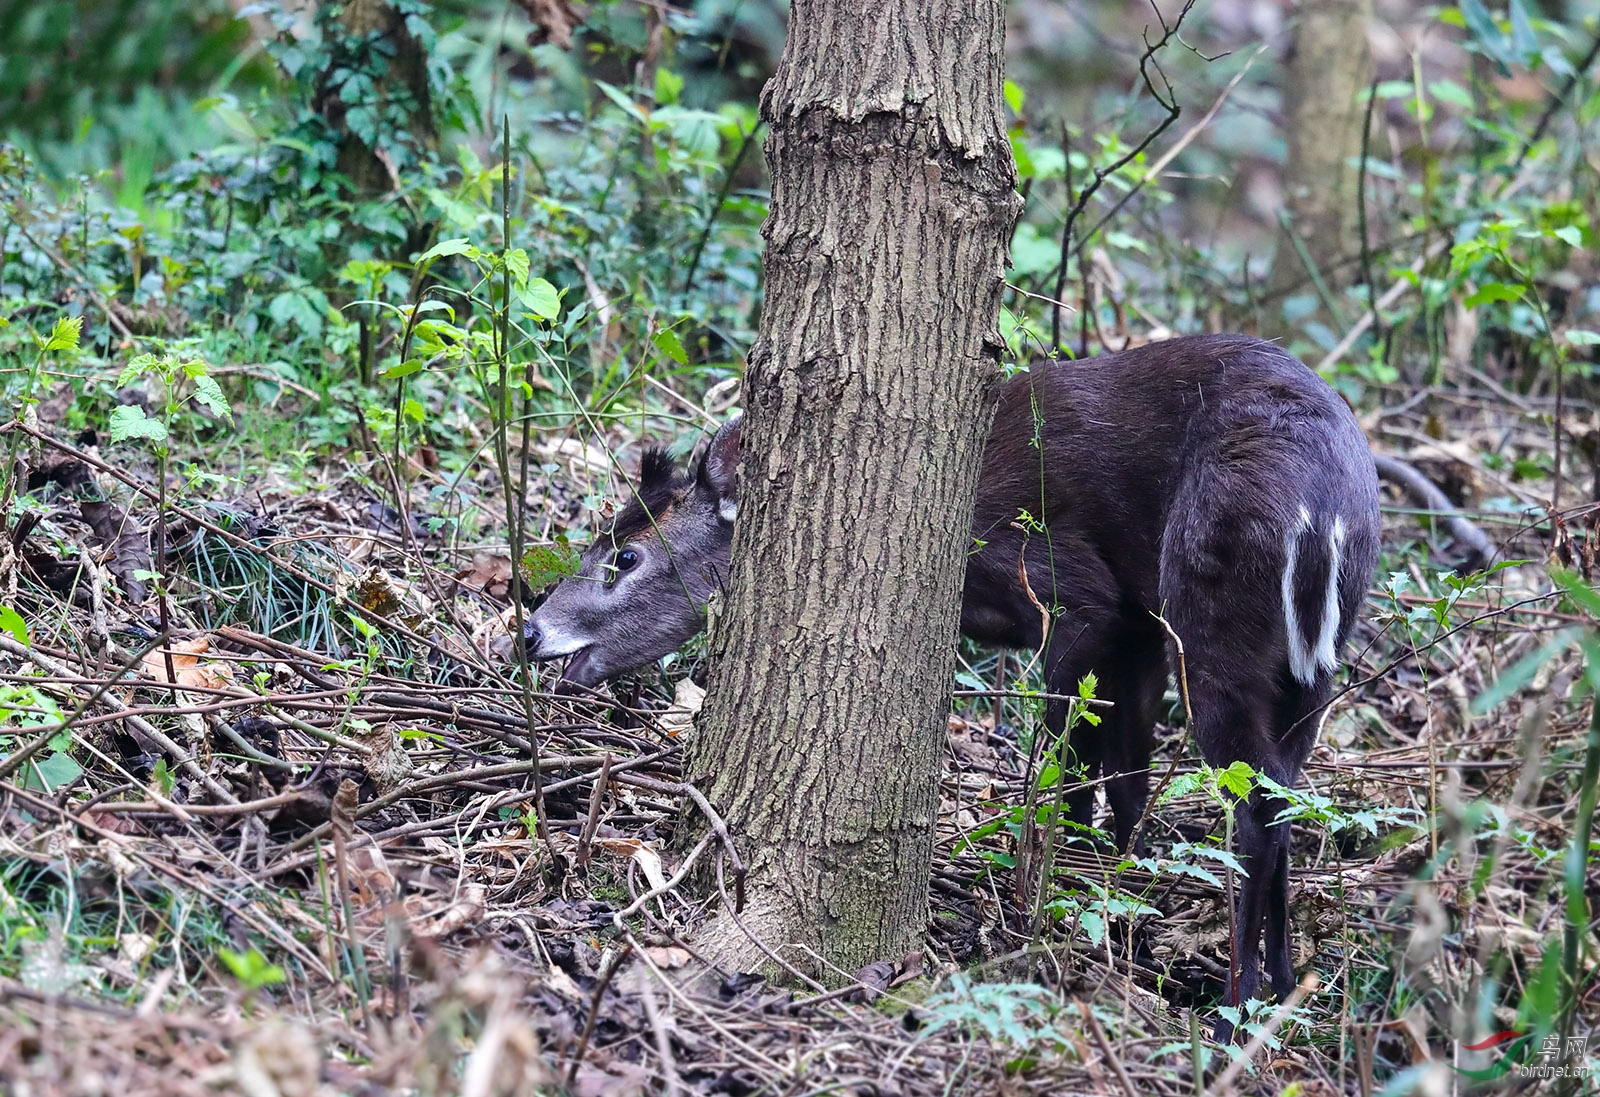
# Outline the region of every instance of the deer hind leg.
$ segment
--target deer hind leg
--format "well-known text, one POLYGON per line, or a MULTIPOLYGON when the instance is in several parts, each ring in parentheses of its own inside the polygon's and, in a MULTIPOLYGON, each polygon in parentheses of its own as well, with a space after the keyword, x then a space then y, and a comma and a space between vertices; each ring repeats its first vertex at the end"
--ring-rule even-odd
POLYGON ((1288 906, 1289 838, 1289 824, 1285 822, 1270 828, 1283 833, 1273 836, 1274 848, 1271 878, 1268 889, 1268 904, 1265 940, 1266 965, 1275 996, 1281 1000, 1287 998, 1295 984, 1292 960, 1288 906))
MULTIPOLYGON (((1321 674, 1310 686, 1291 681, 1283 686, 1274 718, 1276 733, 1274 764, 1269 769, 1269 775, 1288 788, 1295 783, 1319 733, 1330 690, 1331 675, 1321 674)), ((1288 903, 1291 833, 1289 821, 1284 821, 1268 827, 1276 849, 1265 939, 1266 962, 1275 995, 1282 1000, 1291 993, 1295 985, 1290 936, 1291 923, 1288 903)), ((1282 800, 1261 798, 1263 803, 1264 820, 1270 825, 1288 805, 1282 800)))
POLYGON ((1109 727, 1104 765, 1108 801, 1113 812, 1117 852, 1127 852, 1136 842, 1135 829, 1143 815, 1148 798, 1150 757, 1154 744, 1155 711, 1167 683, 1166 638, 1157 621, 1126 621, 1110 661, 1109 697, 1115 704, 1103 717, 1109 727))

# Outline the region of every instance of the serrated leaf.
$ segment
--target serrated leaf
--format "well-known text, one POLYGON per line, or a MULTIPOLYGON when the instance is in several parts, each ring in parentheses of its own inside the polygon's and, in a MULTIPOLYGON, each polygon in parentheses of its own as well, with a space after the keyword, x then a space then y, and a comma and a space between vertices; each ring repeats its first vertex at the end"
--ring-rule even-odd
POLYGON ((472 253, 477 250, 467 238, 455 238, 440 242, 422 254, 417 260, 417 264, 421 265, 442 257, 472 253))
POLYGON ((1242 800, 1249 795, 1254 781, 1255 771, 1245 762, 1237 761, 1217 773, 1218 786, 1242 800))
POLYGON ((524 308, 537 319, 555 319, 560 313, 560 296, 554 285, 542 278, 529 278, 525 287, 519 290, 517 295, 524 308))
POLYGON ((1088 936, 1092 944, 1099 945, 1104 938, 1106 927, 1105 919, 1096 911, 1083 911, 1079 918, 1079 923, 1088 936))
POLYGON ((0 628, 8 632, 20 643, 26 646, 29 642, 26 623, 18 612, 9 606, 0 605, 0 628))
POLYGON ((206 373, 192 375, 192 382, 195 388, 194 399, 231 425, 233 421, 231 408, 217 381, 206 373))
POLYGON ((61 350, 75 350, 79 346, 83 320, 79 317, 59 317, 44 345, 44 351, 61 350))
POLYGON ((115 384, 119 388, 124 388, 154 368, 158 362, 153 354, 144 353, 133 357, 119 374, 115 384))
POLYGON ((668 105, 677 103, 685 82, 682 76, 664 67, 656 69, 655 82, 655 102, 660 105, 668 105))
POLYGON ((681 365, 687 364, 687 355, 677 335, 670 329, 661 329, 653 336, 652 341, 659 350, 673 361, 681 365))
POLYGON ((135 438, 147 438, 159 443, 165 441, 168 435, 167 429, 161 421, 148 418, 141 407, 134 405, 121 405, 113 411, 110 421, 110 436, 113 443, 135 438))

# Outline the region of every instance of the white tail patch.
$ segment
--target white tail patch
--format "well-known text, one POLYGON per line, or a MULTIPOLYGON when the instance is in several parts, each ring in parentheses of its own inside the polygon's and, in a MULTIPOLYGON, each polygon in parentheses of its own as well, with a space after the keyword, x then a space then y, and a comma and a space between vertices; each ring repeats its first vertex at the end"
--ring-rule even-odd
POLYGON ((1281 586, 1290 670, 1296 679, 1306 685, 1312 684, 1321 670, 1332 671, 1338 664, 1335 642, 1339 624, 1339 577, 1346 532, 1342 517, 1335 517, 1328 535, 1328 566, 1320 608, 1320 621, 1301 623, 1295 599, 1295 578, 1302 536, 1314 527, 1309 508, 1303 505, 1299 509, 1298 518, 1285 533, 1285 560, 1281 586))

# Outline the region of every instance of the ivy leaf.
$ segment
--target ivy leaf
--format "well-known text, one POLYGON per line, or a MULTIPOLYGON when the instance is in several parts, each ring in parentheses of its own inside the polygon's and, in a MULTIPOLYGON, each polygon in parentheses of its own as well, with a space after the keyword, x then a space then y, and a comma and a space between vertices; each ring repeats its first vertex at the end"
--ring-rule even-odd
POLYGON ((135 438, 146 438, 158 443, 164 442, 168 436, 167 429, 161 421, 148 418, 142 408, 135 405, 121 405, 113 411, 110 421, 111 442, 115 443, 135 438))
POLYGON ((553 319, 558 316, 560 309, 560 295, 553 285, 543 278, 529 278, 525 287, 519 290, 517 295, 524 308, 537 319, 553 319))
POLYGON ((520 287, 526 284, 529 275, 530 265, 527 252, 521 248, 508 251, 505 255, 504 259, 506 266, 512 277, 513 285, 520 287))
POLYGON ((30 767, 23 782, 24 786, 51 792, 75 780, 83 774, 84 770, 70 755, 63 753, 54 753, 30 767))
POLYGON ((653 336, 652 341, 659 350, 673 361, 681 365, 687 364, 687 355, 678 337, 672 329, 661 329, 653 336))
POLYGON ((21 644, 28 645, 29 641, 26 625, 24 620, 18 612, 9 606, 0 605, 0 628, 8 632, 21 644))

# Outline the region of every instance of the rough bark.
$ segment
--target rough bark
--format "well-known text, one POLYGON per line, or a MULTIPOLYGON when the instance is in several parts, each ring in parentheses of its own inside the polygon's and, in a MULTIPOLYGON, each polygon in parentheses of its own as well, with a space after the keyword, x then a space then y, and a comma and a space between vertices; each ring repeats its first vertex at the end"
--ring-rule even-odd
MULTIPOLYGON (((1284 92, 1284 129, 1287 146, 1284 188, 1289 224, 1331 290, 1349 282, 1353 265, 1335 266, 1335 261, 1357 248, 1357 170, 1350 165, 1360 157, 1364 113, 1363 95, 1370 85, 1372 64, 1368 33, 1373 15, 1372 0, 1302 0, 1284 92)), ((1272 267, 1271 285, 1279 289, 1311 284, 1305 263, 1290 238, 1281 234, 1272 267)))
POLYGON ((773 189, 766 234, 766 302, 748 373, 732 573, 713 639, 713 669, 692 768, 713 775, 709 796, 727 816, 750 870, 742 928, 722 913, 699 935, 700 946, 727 965, 751 971, 766 964, 745 928, 813 975, 904 954, 925 927, 937 793, 975 481, 990 419, 999 345, 996 327, 1009 233, 1021 203, 1002 117, 1003 0, 949 6, 941 0, 797 0, 784 53, 762 100, 773 189))

